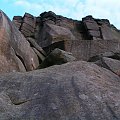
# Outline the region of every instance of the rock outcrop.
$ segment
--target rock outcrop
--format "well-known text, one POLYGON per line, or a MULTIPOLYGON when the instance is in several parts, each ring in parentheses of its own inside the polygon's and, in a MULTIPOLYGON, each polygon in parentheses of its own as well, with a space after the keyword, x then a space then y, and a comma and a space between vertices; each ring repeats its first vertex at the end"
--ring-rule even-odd
POLYGON ((86 30, 89 37, 89 39, 94 39, 92 40, 96 39, 94 40, 98 39, 98 40, 102 38, 102 37, 99 25, 97 23, 92 16, 88 16, 82 19, 83 20, 83 24, 84 24, 86 30))
POLYGON ((80 119, 89 120, 120 120, 120 78, 116 75, 107 69, 101 68, 94 64, 81 61, 69 63, 63 65, 50 67, 49 68, 25 73, 15 73, 3 75, 0 76, 0 120, 7 120, 11 119, 16 120, 44 120, 82 120, 80 119))
POLYGON ((24 16, 15 16, 11 22, 4 12, 0 11, 0 120, 120 120, 120 32, 115 26, 110 24, 109 20, 105 19, 95 19, 90 15, 85 17, 80 21, 71 19, 58 15, 51 11, 42 13, 37 17, 36 17, 26 12, 24 16))
POLYGON ((31 48, 29 43, 26 39, 16 27, 2 11, 0 11, 0 73, 16 71, 23 71, 28 70, 26 71, 32 70, 38 67, 39 66, 39 62, 37 56, 31 48))
POLYGON ((102 58, 98 60, 95 62, 94 63, 109 70, 116 74, 120 76, 120 61, 114 59, 103 57, 102 58))
MULTIPOLYGON (((49 12, 45 12, 41 14, 37 17, 31 17, 33 21, 32 23, 36 26, 32 27, 30 31, 30 28, 28 33, 32 31, 32 35, 24 36, 27 37, 25 38, 30 37, 34 38, 37 43, 49 54, 49 50, 50 51, 56 48, 59 48, 68 52, 70 52, 79 60, 89 60, 89 58, 102 53, 107 52, 120 52, 120 32, 114 26, 110 24, 109 20, 105 19, 96 19, 91 16, 87 16, 80 21, 75 20, 63 17, 64 16, 57 15, 49 10, 49 12), (51 50, 51 46, 55 46, 51 50), (58 46, 54 44, 59 44, 59 46, 58 46)), ((25 16, 28 21, 24 22, 28 24, 32 21, 27 18, 29 15, 28 13, 24 13, 26 14, 22 17, 23 21, 22 20, 21 26, 23 26, 23 27, 25 16)), ((22 19, 20 17, 15 17, 14 16, 13 23, 15 20, 15 24, 18 18, 22 19)), ((22 30, 20 26, 18 29, 24 34, 25 34, 22 30)), ((24 29, 28 30, 28 28, 23 28, 24 29)), ((18 20, 18 24, 19 22, 20 20, 18 20)))

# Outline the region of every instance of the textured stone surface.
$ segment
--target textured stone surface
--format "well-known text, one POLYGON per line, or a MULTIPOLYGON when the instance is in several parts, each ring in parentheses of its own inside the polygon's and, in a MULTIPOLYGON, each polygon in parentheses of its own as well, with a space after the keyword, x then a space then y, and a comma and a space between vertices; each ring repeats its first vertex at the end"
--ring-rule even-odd
MULTIPOLYGON (((107 40, 114 39, 118 39, 120 38, 120 34, 119 30, 117 30, 114 26, 110 24, 109 20, 105 19, 96 19, 91 16, 90 15, 83 18, 82 21, 79 21, 71 19, 58 15, 51 11, 47 11, 49 12, 44 12, 39 15, 41 16, 35 17, 27 13, 26 12, 23 18, 27 20, 23 20, 23 23, 27 23, 28 24, 34 28, 34 25, 36 25, 35 27, 34 36, 37 41, 40 40, 39 34, 41 30, 41 29, 46 23, 51 24, 56 26, 60 26, 64 28, 66 28, 70 30, 77 40, 90 39, 96 40, 103 39, 107 40)), ((16 23, 17 21, 18 17, 17 19, 16 17, 16 23)), ((19 20, 18 21, 19 23, 19 20)))
POLYGON ((99 30, 99 26, 97 24, 94 20, 85 20, 83 21, 85 25, 88 30, 99 30))
POLYGON ((45 57, 42 53, 37 50, 36 48, 32 47, 34 51, 37 55, 38 57, 40 62, 39 63, 42 61, 44 61, 45 57))
POLYGON ((29 37, 29 38, 26 39, 29 41, 30 45, 37 49, 39 52, 45 56, 46 56, 46 52, 39 46, 35 40, 35 39, 29 37))
POLYGON ((40 46, 45 47, 49 46, 50 44, 56 42, 64 40, 74 40, 75 38, 71 31, 69 29, 59 26, 51 24, 47 24, 49 23, 45 24, 44 25, 41 31, 39 38, 40 38, 38 42, 40 46), (47 42, 48 43, 45 42, 46 40, 47 42))
POLYGON ((103 54, 111 53, 110 59, 111 58, 118 59, 119 61, 120 57, 120 44, 119 40, 103 40, 99 39, 101 40, 72 40, 68 41, 70 40, 56 42, 45 48, 43 49, 47 52, 50 53, 53 49, 58 48, 59 48, 68 52, 71 52, 77 59, 78 60, 83 60, 87 61, 91 59, 93 56, 93 60, 95 56, 96 57, 100 55, 100 57, 102 53, 103 54))
POLYGON ((17 16, 13 17, 13 21, 21 32, 22 32, 25 37, 35 36, 34 35, 35 33, 36 19, 34 16, 28 13, 25 13, 23 17, 19 16, 17 16))
POLYGON ((40 65, 39 68, 44 68, 54 65, 58 65, 63 64, 69 62, 75 61, 76 59, 77 58, 73 57, 71 53, 64 51, 60 49, 57 48, 53 50, 45 59, 40 65))
POLYGON ((0 76, 0 119, 3 120, 11 120, 9 119, 18 120, 75 120, 119 120, 120 118, 120 78, 113 73, 107 70, 108 69, 101 68, 94 64, 80 61, 77 62, 69 63, 59 66, 55 66, 45 69, 31 72, 22 74, 23 73, 15 73, 3 75, 0 76))
MULTIPOLYGON (((120 51, 120 46, 119 48, 120 40, 120 33, 118 29, 114 27, 110 24, 109 20, 105 19, 96 19, 91 16, 90 15, 83 18, 82 21, 70 19, 56 14, 50 11, 49 12, 45 12, 41 14, 37 17, 33 17, 36 21, 35 31, 33 33, 34 35, 32 36, 39 45, 45 50, 47 49, 48 54, 50 52, 48 51, 49 49, 51 53, 51 45, 53 48, 53 46, 57 48, 64 48, 63 50, 70 52, 72 52, 75 57, 79 60, 88 60, 89 58, 90 57, 107 52, 115 52, 120 51), (59 41, 64 41, 64 47, 58 46, 56 45, 61 42, 59 41)), ((26 28, 25 30, 26 34, 29 34, 29 30, 28 32, 26 28)))
POLYGON ((14 16, 13 18, 13 22, 17 27, 19 30, 21 26, 23 21, 22 16, 14 16))
POLYGON ((82 20, 87 32, 88 32, 89 38, 92 39, 97 38, 95 39, 100 38, 101 38, 101 34, 100 31, 99 26, 95 20, 92 16, 86 16, 86 17, 82 19, 82 20))
POLYGON ((118 39, 116 37, 118 36, 116 36, 112 33, 111 28, 106 25, 103 25, 101 28, 103 39, 107 39, 108 41, 109 37, 111 39, 118 39))
POLYGON ((24 17, 19 16, 15 16, 13 19, 14 25, 10 20, 1 10, 0 15, 0 73, 13 72, 8 74, 0 74, 0 120, 120 120, 120 34, 119 30, 110 24, 109 20, 105 19, 96 19, 91 16, 87 16, 80 21, 67 18, 56 14, 51 11, 42 13, 39 17, 35 17, 28 13, 25 13, 24 17), (76 59, 81 60, 91 61, 92 62, 78 61, 70 62, 76 59), (39 67, 45 69, 36 70, 39 67), (19 73, 15 71, 25 72, 23 73, 19 73), (28 70, 35 70, 33 72, 28 70), (55 66, 48 67, 52 65, 55 66), (42 62, 40 66, 39 65, 42 62))
POLYGON ((120 51, 120 44, 119 40, 75 40, 71 41, 67 40, 69 41, 65 41, 64 45, 65 45, 64 47, 65 51, 71 52, 78 60, 84 60, 86 61, 90 59, 88 58, 90 58, 97 55, 102 53, 114 51, 112 52, 116 53, 120 51))
POLYGON ((110 70, 116 74, 120 76, 120 61, 114 59, 103 57, 101 58, 97 61, 94 63, 96 64, 109 70, 110 70))
POLYGON ((94 62, 102 58, 103 57, 112 58, 113 59, 120 60, 120 52, 119 51, 117 52, 113 52, 109 51, 111 52, 106 52, 99 54, 95 55, 97 56, 90 57, 88 61, 90 62, 94 62))
POLYGON ((31 48, 29 43, 16 27, 2 11, 0 11, 0 43, 0 60, 1 64, 0 65, 1 72, 8 72, 17 71, 21 71, 20 67, 18 63, 18 59, 16 59, 16 55, 17 55, 24 65, 27 71, 28 70, 32 70, 36 68, 39 64, 37 56, 31 48))

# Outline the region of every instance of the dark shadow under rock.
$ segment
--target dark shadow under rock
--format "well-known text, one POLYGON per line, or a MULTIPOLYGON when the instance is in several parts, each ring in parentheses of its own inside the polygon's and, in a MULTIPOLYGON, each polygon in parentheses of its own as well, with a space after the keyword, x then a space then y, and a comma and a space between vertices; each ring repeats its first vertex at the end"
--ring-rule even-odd
POLYGON ((74 61, 77 59, 71 55, 73 54, 59 49, 57 48, 53 50, 45 59, 40 65, 39 68, 44 68, 54 65, 59 65, 69 62, 74 61))

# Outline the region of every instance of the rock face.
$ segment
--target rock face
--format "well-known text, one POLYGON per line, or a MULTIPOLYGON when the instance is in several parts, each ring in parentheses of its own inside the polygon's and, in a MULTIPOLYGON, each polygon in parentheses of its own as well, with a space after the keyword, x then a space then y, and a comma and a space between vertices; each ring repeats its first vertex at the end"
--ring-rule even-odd
POLYGON ((9 19, 1 10, 0 13, 0 120, 120 120, 120 31, 112 25, 110 24, 109 20, 105 19, 96 19, 91 16, 87 16, 80 21, 75 20, 71 19, 58 15, 51 11, 42 13, 37 17, 36 17, 26 12, 24 16, 15 16, 12 23, 9 19), (34 70, 39 68, 43 68, 45 69, 34 70))
POLYGON ((25 67, 24 70, 32 70, 38 67, 39 63, 37 56, 31 48, 29 43, 16 27, 2 11, 0 11, 0 72, 2 73, 6 72, 19 71, 23 71, 23 67, 21 69, 21 66, 24 66, 25 67))
POLYGON ((3 75, 0 76, 0 116, 1 120, 7 120, 11 119, 16 120, 18 119, 23 120, 64 120, 68 119, 69 120, 82 120, 80 119, 89 120, 120 120, 120 78, 116 75, 107 69, 101 68, 94 64, 81 61, 77 62, 69 63, 59 66, 54 66, 49 68, 31 72, 27 73, 15 73, 3 75))
MULTIPOLYGON (((107 52, 120 52, 120 34, 119 30, 112 25, 110 24, 109 20, 105 19, 96 19, 91 16, 87 16, 82 19, 82 21, 79 21, 63 17, 64 16, 57 15, 51 11, 47 12, 45 12, 41 14, 37 17, 34 17, 31 15, 32 21, 26 18, 27 20, 25 23, 29 23, 31 22, 33 23, 32 27, 33 26, 30 31, 32 31, 32 35, 30 35, 28 36, 34 38, 37 43, 47 52, 51 51, 54 49, 50 50, 52 45, 55 48, 59 48, 68 52, 71 52, 75 58, 76 57, 79 60, 86 60, 86 62, 89 58, 102 53, 107 52), (59 44, 59 46, 56 46, 56 44, 59 44), (63 43, 61 44, 58 43, 63 43), (35 28, 34 26, 35 24, 35 28)), ((16 17, 14 17, 13 22, 14 20, 16 24, 17 19, 19 18, 21 19, 21 17, 16 17)), ((24 28, 24 20, 23 21, 21 24, 22 27, 23 25, 23 29, 29 30, 28 29, 24 28)), ((25 18, 27 13, 22 17, 23 20, 24 18, 25 18)), ((20 27, 19 30, 23 33, 24 35, 24 33, 20 27)), ((19 21, 20 21, 19 19, 18 22, 16 25, 18 25, 19 21)), ((25 35, 25 37, 29 37, 27 36, 25 35)))
POLYGON ((85 28, 87 31, 90 39, 101 39, 102 37, 100 31, 100 27, 99 26, 92 16, 88 16, 84 18, 83 19, 83 23, 85 26, 85 28))
POLYGON ((46 25, 45 23, 39 37, 41 38, 37 41, 38 43, 41 47, 45 47, 52 44, 53 43, 58 42, 62 40, 75 40, 75 38, 71 31, 69 29, 59 26, 58 26, 51 24, 46 23, 46 25))

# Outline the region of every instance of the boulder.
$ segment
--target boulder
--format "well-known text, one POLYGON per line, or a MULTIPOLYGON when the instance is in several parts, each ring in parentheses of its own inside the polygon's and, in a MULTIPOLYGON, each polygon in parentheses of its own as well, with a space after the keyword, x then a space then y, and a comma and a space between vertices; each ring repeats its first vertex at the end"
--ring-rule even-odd
POLYGON ((109 70, 102 68, 94 64, 81 61, 77 61, 79 62, 74 62, 65 64, 60 66, 53 66, 46 69, 39 70, 25 73, 15 73, 0 75, 0 119, 3 120, 11 120, 9 119, 16 120, 119 120, 120 118, 120 78, 109 70))
POLYGON ((36 18, 32 15, 28 13, 25 13, 23 17, 23 22, 29 25, 34 28, 35 26, 36 18))
POLYGON ((40 65, 39 68, 44 68, 54 65, 58 65, 73 61, 77 60, 75 59, 77 58, 73 57, 71 53, 64 51, 58 48, 57 48, 53 50, 45 59, 40 65))
POLYGON ((18 61, 20 60, 26 69, 27 71, 32 70, 37 68, 39 64, 38 58, 37 56, 30 46, 29 42, 25 39, 25 38, 20 32, 17 28, 10 20, 1 10, 0 13, 0 73, 8 72, 17 71, 23 71, 23 69, 21 70, 20 65, 17 63, 21 63, 18 61), (20 59, 18 60, 17 58, 16 60, 16 56, 20 59))
POLYGON ((16 26, 19 30, 22 24, 23 20, 22 16, 14 16, 13 18, 13 22, 16 26))
POLYGON ((120 55, 119 51, 117 52, 113 52, 109 51, 111 52, 106 52, 99 54, 95 55, 97 56, 90 57, 88 61, 91 62, 96 62, 96 61, 101 59, 102 57, 106 57, 118 60, 120 60, 120 55))
POLYGON ((36 48, 32 47, 34 51, 37 55, 39 59, 39 63, 42 61, 44 61, 45 57, 42 53, 39 52, 36 48))
POLYGON ((102 57, 102 58, 95 62, 94 63, 109 70, 110 70, 116 74, 120 76, 120 61, 118 60, 113 59, 104 57, 102 57))
POLYGON ((42 29, 39 37, 37 41, 40 46, 42 47, 46 47, 50 45, 52 43, 64 40, 75 40, 75 38, 71 31, 69 29, 59 26, 51 24, 46 23, 46 25, 45 23, 42 29))
POLYGON ((89 37, 90 39, 97 38, 101 38, 101 35, 98 24, 97 23, 93 17, 91 16, 86 16, 86 17, 82 19, 82 21, 85 26, 87 33, 88 31, 89 37))
POLYGON ((54 22, 56 22, 57 18, 57 16, 54 12, 50 11, 46 12, 44 12, 40 14, 42 21, 51 20, 54 22))
POLYGON ((108 19, 94 19, 97 23, 99 26, 103 25, 103 24, 108 26, 111 27, 111 25, 108 19))
POLYGON ((108 39, 107 40, 115 39, 119 39, 118 36, 117 37, 109 26, 103 24, 101 27, 102 36, 104 40, 108 39))
POLYGON ((24 35, 26 37, 34 36, 35 32, 34 34, 35 30, 36 21, 35 17, 28 13, 25 13, 24 17, 23 15, 23 22, 20 28, 20 30, 24 35))
POLYGON ((21 59, 17 56, 15 56, 16 58, 17 63, 20 70, 20 72, 26 72, 27 71, 25 67, 24 62, 22 63, 21 59))
POLYGON ((86 29, 91 30, 95 30, 99 31, 99 27, 97 23, 93 20, 85 20, 83 21, 86 27, 86 29))

